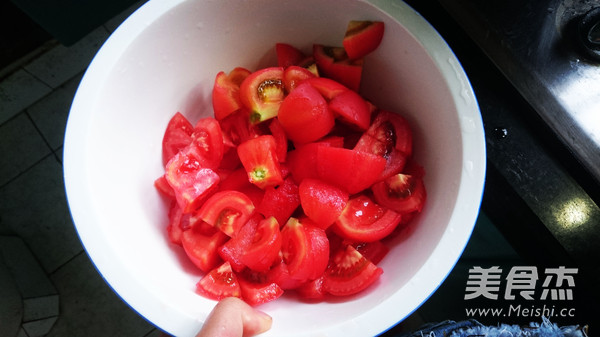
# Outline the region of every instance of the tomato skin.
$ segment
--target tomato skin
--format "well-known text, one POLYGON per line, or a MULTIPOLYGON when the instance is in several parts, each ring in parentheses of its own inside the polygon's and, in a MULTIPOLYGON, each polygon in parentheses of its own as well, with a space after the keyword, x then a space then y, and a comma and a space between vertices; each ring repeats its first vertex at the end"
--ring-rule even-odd
POLYGON ((284 70, 283 79, 285 89, 288 94, 294 90, 300 83, 308 79, 317 77, 307 69, 296 65, 293 65, 288 67, 284 70))
POLYGON ((419 176, 399 173, 383 181, 374 184, 371 188, 375 199, 378 203, 395 211, 404 214, 421 211, 426 200, 426 190, 422 178, 419 176))
POLYGON ((277 116, 280 105, 285 96, 285 90, 283 82, 283 67, 268 67, 256 71, 249 75, 240 85, 240 98, 243 105, 251 111, 250 116, 250 123, 256 124, 277 116))
POLYGON ((241 192, 232 190, 215 192, 211 197, 207 199, 197 213, 202 220, 218 228, 230 237, 234 237, 242 226, 249 220, 253 213, 255 208, 251 200, 247 195, 241 192))
POLYGON ((222 71, 217 74, 214 83, 212 93, 212 104, 215 117, 217 120, 221 120, 240 109, 242 105, 239 95, 240 84, 251 72, 244 68, 239 67, 235 68, 228 74, 222 71))
POLYGON ((163 166, 167 164, 169 160, 173 158, 180 150, 188 146, 192 141, 193 125, 178 111, 170 120, 163 136, 162 147, 163 166))
POLYGON ((314 141, 324 136, 331 131, 335 123, 334 115, 330 110, 325 99, 314 87, 307 83, 300 83, 283 101, 279 109, 278 117, 281 124, 287 134, 289 139, 298 144, 303 144, 314 141))
POLYGON ((267 274, 268 281, 278 284, 281 289, 286 290, 295 289, 299 287, 307 281, 303 280, 299 280, 292 277, 289 271, 288 265, 282 260, 280 262, 275 264, 269 271, 267 274))
POLYGON ((386 163, 384 158, 368 153, 357 151, 351 149, 323 146, 319 146, 317 149, 316 159, 317 175, 319 179, 345 190, 350 194, 355 194, 371 186, 378 178, 385 167, 386 163), (352 167, 352 171, 347 169, 352 167))
POLYGON ((307 178, 302 180, 299 186, 299 192, 301 204, 305 214, 320 228, 325 229, 332 225, 342 212, 349 198, 349 196, 347 192, 337 187, 317 179, 307 178))
POLYGON ((347 54, 350 59, 358 59, 363 57, 375 50, 381 43, 384 33, 385 27, 383 22, 379 21, 357 21, 353 20, 349 22, 342 44, 347 54))
POLYGON ((181 235, 181 244, 188 258, 201 270, 205 272, 208 272, 223 262, 220 258, 218 252, 218 248, 228 240, 228 236, 219 231, 218 231, 211 235, 204 235, 201 230, 194 227, 184 231, 181 235))
POLYGON ((281 225, 285 224, 289 218, 298 207, 300 204, 300 199, 298 185, 294 182, 292 178, 286 178, 282 184, 276 188, 274 187, 265 188, 265 193, 261 202, 257 208, 257 211, 266 217, 273 216, 278 222, 281 225))
POLYGON ((312 272, 312 262, 310 250, 311 246, 310 238, 307 234, 305 228, 298 219, 291 217, 281 230, 282 240, 281 252, 291 278, 304 282, 308 279, 312 272))
POLYGON ((377 204, 365 195, 361 194, 349 200, 345 208, 340 216, 334 224, 334 230, 341 236, 355 242, 371 242, 380 240, 393 232, 401 220, 401 215, 391 210, 377 204))
POLYGON ((336 296, 347 296, 355 294, 365 289, 377 281, 383 272, 383 270, 361 255, 352 245, 347 245, 333 255, 332 262, 324 273, 323 287, 327 293, 336 296))
POLYGON ((353 243, 352 246, 367 259, 373 263, 377 264, 382 261, 385 256, 386 256, 390 249, 383 243, 378 240, 370 242, 362 243, 353 243))
POLYGON ((367 132, 367 134, 387 145, 391 142, 392 147, 398 150, 409 158, 412 154, 413 140, 412 131, 407 120, 400 115, 386 110, 380 110, 377 113, 373 122, 367 132))
POLYGON ((199 207, 209 195, 211 195, 216 189, 220 179, 217 173, 209 168, 202 167, 200 160, 194 153, 190 153, 184 149, 178 153, 167 163, 165 177, 169 184, 174 190, 175 196, 180 208, 186 213, 193 211, 199 207))
POLYGON ((241 289, 236 276, 231 268, 229 262, 224 262, 223 264, 209 272, 197 283, 196 288, 197 293, 205 297, 218 301, 227 297, 236 297, 241 298, 241 289))
POLYGON ((300 184, 305 178, 318 178, 317 165, 317 151, 320 146, 329 146, 329 143, 309 143, 298 147, 288 153, 288 164, 293 178, 296 184, 300 184))
POLYGON ((390 142, 385 142, 378 139, 366 132, 359 139, 354 148, 354 150, 370 153, 383 157, 386 161, 385 167, 378 180, 384 180, 402 171, 407 163, 408 157, 402 152, 394 147, 394 144, 390 142))
POLYGON ((277 144, 275 138, 271 135, 264 135, 248 140, 238 146, 237 150, 239 158, 247 173, 249 181, 262 189, 272 186, 276 186, 282 183, 283 179, 277 155, 277 144))

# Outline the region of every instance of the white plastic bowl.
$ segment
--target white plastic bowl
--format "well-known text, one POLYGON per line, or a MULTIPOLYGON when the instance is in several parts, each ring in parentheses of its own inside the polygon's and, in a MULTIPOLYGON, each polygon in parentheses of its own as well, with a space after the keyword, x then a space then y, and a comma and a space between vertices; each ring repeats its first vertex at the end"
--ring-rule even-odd
POLYGON ((354 19, 384 20, 386 29, 382 45, 365 60, 362 93, 382 108, 400 112, 413 124, 416 160, 426 168, 427 203, 411 235, 398 241, 380 266, 385 270, 379 282, 363 294, 342 301, 308 304, 284 297, 260 307, 274 318, 273 327, 267 335, 369 336, 383 332, 411 314, 438 288, 459 258, 471 234, 480 207, 485 173, 485 147, 482 123, 477 103, 467 78, 449 47, 427 22, 401 1, 321 0, 286 1, 280 0, 152 0, 131 16, 108 40, 98 53, 83 78, 72 105, 67 127, 64 150, 64 174, 69 205, 78 232, 87 252, 106 281, 129 305, 161 329, 178 336, 194 336, 216 302, 194 294, 195 284, 202 275, 187 262, 182 253, 167 242, 165 231, 167 211, 152 182, 164 172, 161 162, 161 139, 168 121, 175 112, 180 111, 192 121, 211 113, 210 93, 216 72, 239 66, 255 69, 275 63, 274 46, 276 42, 286 42, 310 52, 313 43, 340 45, 348 21, 354 19))

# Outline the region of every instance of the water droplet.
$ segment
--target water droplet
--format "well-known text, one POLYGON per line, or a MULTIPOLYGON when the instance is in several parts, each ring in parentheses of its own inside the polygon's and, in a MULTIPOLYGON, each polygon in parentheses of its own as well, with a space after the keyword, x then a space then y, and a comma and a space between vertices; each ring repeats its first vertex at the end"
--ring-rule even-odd
POLYGON ((492 135, 497 139, 503 139, 507 137, 508 135, 508 130, 505 128, 501 127, 497 127, 492 130, 492 135))

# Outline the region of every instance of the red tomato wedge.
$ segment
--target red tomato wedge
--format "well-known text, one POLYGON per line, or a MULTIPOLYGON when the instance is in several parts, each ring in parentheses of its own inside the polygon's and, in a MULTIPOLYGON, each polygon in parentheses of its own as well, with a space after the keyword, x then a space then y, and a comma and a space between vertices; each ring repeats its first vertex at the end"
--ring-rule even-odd
POLYGON ((350 60, 343 47, 334 47, 315 44, 313 47, 313 56, 320 73, 327 77, 332 79, 355 91, 359 91, 363 67, 363 59, 350 60))
POLYGON ((383 22, 377 21, 365 21, 351 20, 348 25, 346 32, 342 42, 344 48, 347 54, 350 59, 357 59, 362 58, 376 49, 380 44, 383 38, 385 27, 383 22))
POLYGON ((364 257, 351 245, 347 245, 334 254, 331 263, 324 274, 323 287, 328 293, 337 296, 346 296, 355 294, 365 289, 377 281, 383 272, 383 270, 375 265, 364 257))
POLYGON ((420 176, 404 174, 399 173, 383 181, 376 183, 371 187, 375 199, 379 204, 402 214, 421 211, 426 199, 426 190, 422 179, 420 176))
POLYGON ((321 95, 329 101, 336 97, 338 95, 349 90, 350 89, 336 81, 325 77, 317 77, 309 79, 305 81, 318 90, 321 95))
POLYGON ((332 129, 335 124, 334 116, 328 106, 327 102, 321 94, 313 87, 307 83, 301 83, 283 100, 279 109, 278 118, 289 139, 298 144, 302 144, 314 141, 327 135, 332 129))
POLYGON ((198 212, 198 216, 207 223, 219 229, 226 234, 231 237, 235 236, 239 230, 249 219, 252 215, 255 208, 250 198, 245 194, 241 192, 232 190, 222 191, 217 192, 207 199, 198 212))
POLYGON ((222 71, 217 74, 215 80, 212 93, 212 104, 216 120, 221 120, 231 114, 240 109, 242 105, 239 94, 240 84, 251 72, 243 67, 238 67, 235 68, 228 74, 222 71))
POLYGON ((281 254, 282 252, 283 261, 287 267, 290 277, 296 280, 304 282, 312 275, 312 261, 310 249, 311 249, 311 243, 310 238, 307 234, 304 226, 298 219, 291 217, 281 230, 282 239, 281 254))
POLYGON ((240 85, 240 98, 243 105, 251 111, 250 116, 250 122, 254 124, 264 121, 277 116, 280 105, 285 96, 285 89, 283 81, 283 73, 284 69, 281 67, 269 67, 254 72, 247 77, 240 85))
POLYGON ((246 141, 239 145, 237 149, 239 158, 247 173, 249 181, 262 189, 273 186, 279 185, 284 182, 277 154, 277 143, 273 135, 263 135, 246 141))
POLYGON ((299 194, 303 212, 319 227, 325 229, 332 225, 342 212, 345 207, 349 197, 348 193, 342 189, 317 179, 307 178, 302 180, 299 186, 299 194))
POLYGON ((188 146, 192 141, 193 126, 179 111, 170 119, 163 137, 162 146, 162 152, 163 164, 166 164, 172 158, 182 149, 188 146))
POLYGON ((361 194, 349 200, 341 214, 334 225, 334 230, 342 237, 355 242, 370 242, 380 240, 393 232, 401 220, 401 215, 391 210, 381 206, 372 201, 369 197, 361 194))
POLYGON ((269 130, 274 138, 276 145, 276 150, 275 152, 280 163, 281 162, 285 162, 286 160, 288 149, 288 142, 287 135, 284 130, 280 123, 278 118, 273 118, 269 124, 269 130))
POLYGON ((200 228, 191 228, 184 231, 181 236, 181 242, 185 252, 191 261, 201 270, 205 272, 208 272, 223 262, 220 258, 218 252, 218 248, 228 240, 228 236, 223 233, 218 231, 211 235, 204 234, 200 228))
POLYGON ((260 221, 253 231, 248 233, 249 243, 245 246, 241 255, 241 261, 249 268, 255 271, 264 272, 268 271, 278 257, 282 242, 279 223, 273 216, 260 221))
POLYGON ((262 134, 260 129, 256 126, 250 123, 250 110, 243 108, 239 110, 220 121, 221 129, 222 129, 224 145, 235 147, 245 141, 256 137, 262 134))
POLYGON ((326 299, 327 293, 323 286, 324 275, 314 280, 306 282, 299 286, 295 290, 302 300, 315 301, 326 299))
POLYGON ((236 276, 231 268, 229 262, 224 262, 222 265, 212 270, 199 281, 196 286, 196 292, 201 295, 210 299, 217 300, 217 301, 227 297, 236 297, 241 298, 241 289, 236 276))

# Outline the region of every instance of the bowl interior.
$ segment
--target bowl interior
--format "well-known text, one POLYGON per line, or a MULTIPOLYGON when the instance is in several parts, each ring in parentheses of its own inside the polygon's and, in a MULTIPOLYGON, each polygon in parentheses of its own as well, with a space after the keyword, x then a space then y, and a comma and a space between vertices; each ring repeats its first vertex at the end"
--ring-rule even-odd
POLYGON ((461 67, 445 43, 422 18, 402 2, 342 0, 325 2, 320 0, 291 1, 271 0, 237 1, 188 0, 168 1, 152 0, 135 13, 106 42, 86 72, 73 102, 65 139, 64 166, 68 200, 77 229, 88 253, 103 276, 119 295, 137 311, 162 329, 179 336, 194 335, 215 303, 194 293, 195 284, 202 275, 185 258, 181 250, 168 243, 165 233, 167 207, 153 187, 153 181, 163 173, 160 142, 168 120, 178 110, 192 121, 211 114, 211 91, 216 72, 242 66, 252 70, 275 64, 274 44, 285 41, 310 53, 313 43, 340 45, 349 19, 384 20, 386 31, 381 46, 365 60, 362 94, 380 107, 402 113, 413 125, 416 160, 426 169, 427 204, 410 232, 395 239, 392 250, 381 264, 384 272, 379 283, 363 294, 337 302, 306 304, 287 296, 259 308, 275 318, 270 335, 328 333, 349 336, 372 335, 383 331, 411 313, 439 286, 459 257, 471 233, 480 204, 485 168, 483 130, 476 100, 461 67))

